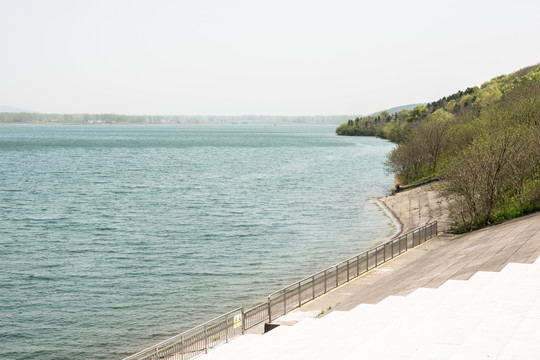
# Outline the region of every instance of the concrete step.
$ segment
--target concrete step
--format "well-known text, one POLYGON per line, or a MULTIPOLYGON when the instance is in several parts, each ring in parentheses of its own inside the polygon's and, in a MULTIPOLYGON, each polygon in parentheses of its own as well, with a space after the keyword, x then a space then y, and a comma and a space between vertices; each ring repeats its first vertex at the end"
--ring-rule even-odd
MULTIPOLYGON (((356 346, 373 338, 379 333, 386 334, 386 329, 393 326, 396 321, 400 321, 406 324, 422 315, 430 302, 439 301, 466 283, 463 281, 456 281, 438 289, 424 288, 418 289, 406 297, 398 296, 391 296, 375 305, 363 304, 348 312, 335 312, 319 320, 315 320, 310 323, 318 328, 311 331, 309 335, 320 339, 315 346, 303 346, 306 350, 302 351, 305 356, 316 356, 337 341, 356 346)), ((340 352, 345 353, 350 350, 348 346, 341 346, 340 352)), ((296 339, 300 345, 304 340, 303 335, 296 339)))
POLYGON ((371 307, 360 306, 349 312, 350 314, 339 314, 340 319, 334 316, 332 324, 336 330, 326 339, 317 343, 313 349, 303 352, 306 357, 315 357, 336 342, 340 343, 339 348, 332 350, 335 357, 346 356, 351 352, 356 352, 361 344, 371 344, 376 337, 386 338, 389 331, 396 326, 396 323, 410 324, 411 319, 417 319, 423 313, 426 306, 431 302, 435 302, 446 296, 451 292, 463 285, 464 282, 455 282, 441 289, 422 288, 417 290, 405 297, 397 296, 392 296, 371 307))
POLYGON ((527 306, 532 307, 532 300, 538 297, 538 281, 534 275, 525 276, 531 268, 519 264, 509 266, 505 271, 481 280, 484 275, 477 276, 474 285, 482 287, 477 291, 470 293, 466 291, 460 292, 432 311, 418 323, 408 328, 409 332, 405 333, 394 327, 384 338, 376 337, 365 350, 368 354, 376 355, 379 348, 385 344, 385 354, 404 356, 412 358, 421 358, 420 354, 433 356, 436 351, 445 349, 444 358, 454 357, 460 359, 492 358, 501 353, 512 333, 521 323, 528 312, 527 306), (394 342, 388 344, 387 338, 399 338, 394 342), (464 305, 459 307, 451 306, 457 303, 464 305), (521 304, 511 303, 517 301, 521 304))
POLYGON ((245 334, 232 340, 228 343, 223 344, 213 349, 207 354, 200 357, 202 359, 208 360, 229 359, 234 359, 236 354, 244 349, 249 346, 249 344, 261 337, 262 335, 249 334, 245 334))
POLYGON ((540 352, 540 319, 528 317, 522 321, 520 325, 499 356, 499 359, 503 360, 518 359, 538 359, 540 352))

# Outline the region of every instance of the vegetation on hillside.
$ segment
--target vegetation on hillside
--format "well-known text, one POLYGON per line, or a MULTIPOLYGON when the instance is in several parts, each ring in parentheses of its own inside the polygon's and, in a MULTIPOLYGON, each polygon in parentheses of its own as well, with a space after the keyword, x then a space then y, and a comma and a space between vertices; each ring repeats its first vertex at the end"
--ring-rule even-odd
POLYGON ((451 211, 461 230, 470 230, 522 215, 540 209, 540 64, 510 74, 497 77, 479 87, 469 88, 424 106, 420 105, 410 111, 404 110, 394 114, 382 113, 375 117, 371 116, 348 121, 337 128, 336 133, 343 135, 370 135, 389 139, 399 144, 389 155, 385 165, 388 172, 397 174, 403 183, 413 183, 421 179, 438 176, 442 179, 442 186, 452 201, 451 211))

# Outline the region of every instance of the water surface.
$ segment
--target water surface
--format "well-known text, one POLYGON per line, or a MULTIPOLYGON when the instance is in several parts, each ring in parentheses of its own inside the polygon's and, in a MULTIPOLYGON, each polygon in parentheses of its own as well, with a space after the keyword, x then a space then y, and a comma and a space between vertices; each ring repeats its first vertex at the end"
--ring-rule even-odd
POLYGON ((267 294, 359 252, 383 240, 393 232, 389 219, 369 200, 388 193, 393 178, 383 173, 381 162, 394 145, 381 139, 358 137, 336 137, 334 127, 321 126, 0 126, 0 313, 0 359, 90 359, 121 358, 241 305, 249 306, 265 299, 267 294))

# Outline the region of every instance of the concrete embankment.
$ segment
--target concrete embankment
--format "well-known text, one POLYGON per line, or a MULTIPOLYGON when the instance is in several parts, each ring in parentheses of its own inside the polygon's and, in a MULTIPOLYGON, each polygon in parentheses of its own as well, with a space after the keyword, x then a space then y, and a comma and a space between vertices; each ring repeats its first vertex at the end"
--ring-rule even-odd
POLYGON ((403 232, 409 231, 430 222, 435 220, 442 221, 450 221, 450 215, 447 209, 448 201, 436 190, 437 183, 422 186, 381 198, 380 201, 384 203, 395 215, 399 220, 403 226, 403 232))

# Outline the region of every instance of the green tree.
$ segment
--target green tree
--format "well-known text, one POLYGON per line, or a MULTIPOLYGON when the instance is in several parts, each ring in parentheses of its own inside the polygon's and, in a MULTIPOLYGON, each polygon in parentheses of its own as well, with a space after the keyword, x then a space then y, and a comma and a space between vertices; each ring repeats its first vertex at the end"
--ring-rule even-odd
POLYGON ((430 115, 429 119, 419 127, 417 128, 415 136, 419 137, 423 143, 422 150, 429 165, 429 172, 434 175, 436 173, 438 162, 443 152, 448 145, 452 122, 454 120, 454 116, 442 109, 439 109, 430 115))
POLYGON ((409 114, 407 120, 409 122, 415 122, 419 120, 426 114, 426 110, 425 106, 421 105, 417 105, 409 114))

